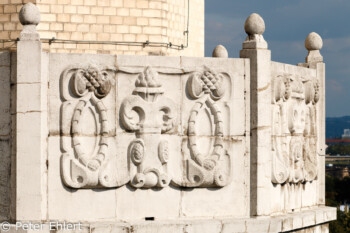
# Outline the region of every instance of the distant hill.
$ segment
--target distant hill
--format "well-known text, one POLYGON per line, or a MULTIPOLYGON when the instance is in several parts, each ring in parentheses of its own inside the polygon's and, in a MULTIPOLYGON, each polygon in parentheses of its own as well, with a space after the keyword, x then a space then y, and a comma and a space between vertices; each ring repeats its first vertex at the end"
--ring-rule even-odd
POLYGON ((345 116, 341 117, 327 117, 326 120, 326 138, 340 138, 342 135, 344 131, 344 129, 350 129, 350 116, 345 116))

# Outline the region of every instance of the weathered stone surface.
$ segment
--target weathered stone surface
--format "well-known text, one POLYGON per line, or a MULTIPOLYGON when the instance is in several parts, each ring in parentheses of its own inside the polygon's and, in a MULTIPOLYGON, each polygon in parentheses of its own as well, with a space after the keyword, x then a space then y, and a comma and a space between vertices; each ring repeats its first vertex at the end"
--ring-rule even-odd
POLYGON ((263 19, 259 14, 255 13, 253 13, 246 19, 244 27, 245 31, 248 35, 254 35, 256 34, 261 35, 264 33, 265 29, 265 23, 263 19))
POLYGON ((324 173, 319 174, 318 166, 322 159, 319 155, 324 146, 318 142, 322 141, 320 131, 316 128, 321 127, 319 115, 323 105, 319 103, 322 86, 322 77, 317 74, 316 70, 272 62, 272 74, 273 92, 272 96, 273 114, 272 149, 273 153, 272 162, 272 177, 273 183, 280 184, 287 184, 282 186, 278 185, 273 187, 271 191, 273 197, 273 211, 280 211, 286 210, 291 211, 320 204, 317 195, 312 195, 312 193, 318 193, 322 188, 318 187, 321 181, 318 177, 322 177, 324 173), (302 146, 296 151, 298 143, 302 146), (299 158, 298 152, 303 160, 297 159, 299 158), (302 137, 296 135, 303 135, 302 137), (290 163, 291 160, 295 162, 290 163))
POLYGON ((21 9, 19 13, 19 19, 22 25, 38 25, 40 22, 40 14, 39 10, 33 3, 29 2, 30 3, 26 3, 21 9))
POLYGON ((321 50, 323 46, 323 42, 322 39, 318 33, 313 32, 309 34, 305 40, 305 47, 308 51, 308 54, 305 60, 306 63, 299 65, 311 68, 316 68, 318 64, 323 62, 323 57, 320 53, 320 49, 321 50))
POLYGON ((308 50, 321 50, 323 46, 323 42, 322 39, 319 34, 315 33, 316 32, 311 32, 307 37, 305 40, 305 48, 308 50))
POLYGON ((326 223, 336 218, 336 209, 325 207, 324 140, 325 68, 316 53, 304 64, 296 66, 271 61, 271 54, 262 36, 264 25, 261 16, 251 15, 246 22, 248 35, 239 58, 228 58, 219 46, 213 58, 124 56, 44 53, 34 31, 26 31, 27 37, 18 42, 18 54, 0 53, 0 85, 2 101, 0 105, 0 147, 2 161, 0 168, 0 216, 3 220, 44 222, 46 228, 41 232, 47 232, 48 221, 85 222, 82 232, 171 232, 178 233, 282 232, 289 231, 314 232, 327 231, 326 223))
MULTIPOLYGON (((29 2, 24 5, 21 9, 19 13, 19 19, 22 25, 23 25, 23 29, 20 34, 20 38, 18 38, 22 41, 35 41, 33 40, 39 41, 40 37, 37 31, 36 32, 36 27, 40 22, 40 14, 39 10, 36 5, 32 4, 34 3, 29 2)), ((34 50, 37 47, 33 47, 34 50)))
MULTIPOLYGON (((335 215, 332 219, 323 218, 323 224, 315 226, 315 222, 311 219, 315 219, 315 214, 321 213, 319 215, 335 214, 336 208, 320 207, 314 209, 286 215, 280 215, 272 217, 235 218, 198 219, 165 220, 137 221, 115 222, 104 221, 96 223, 82 224, 79 230, 67 230, 63 231, 59 229, 55 232, 65 232, 76 233, 80 232, 87 233, 93 232, 114 233, 128 233, 132 232, 139 233, 196 233, 259 233, 267 232, 271 233, 286 232, 310 232, 315 233, 322 232, 328 232, 328 222, 335 219, 335 215)), ((43 222, 42 233, 50 233, 48 229, 49 225, 43 222)), ((15 228, 15 226, 11 224, 11 229, 15 228)), ((26 233, 31 231, 21 231, 26 233)))
POLYGON ((228 57, 228 53, 226 49, 223 45, 218 45, 218 47, 217 45, 213 51, 212 56, 213 57, 229 58, 228 57))
POLYGON ((242 46, 243 46, 243 49, 259 49, 259 48, 263 49, 267 49, 267 44, 262 34, 264 33, 265 29, 265 24, 263 19, 259 14, 253 13, 246 19, 244 27, 245 31, 248 35, 245 41, 242 46))
MULTIPOLYGON (((122 220, 143 219, 147 217, 154 217, 158 219, 177 218, 183 216, 217 216, 228 215, 247 216, 248 194, 248 170, 246 153, 247 143, 245 133, 248 129, 245 111, 249 80, 246 74, 245 59, 231 59, 223 62, 215 59, 204 59, 174 58, 90 55, 83 57, 76 55, 52 55, 50 57, 50 104, 49 108, 50 116, 49 165, 49 200, 59 200, 63 202, 71 202, 83 206, 88 206, 88 199, 73 200, 83 193, 65 197, 66 190, 63 185, 73 188, 95 188, 99 189, 123 186, 116 190, 103 191, 104 195, 114 192, 116 205, 110 205, 105 200, 105 213, 102 218, 114 218, 122 220), (103 95, 95 88, 91 76, 99 83, 107 82, 111 85, 103 95), (221 192, 211 192, 205 189, 190 192, 186 190, 182 191, 180 186, 193 188, 200 187, 209 187, 221 192), (196 160, 189 156, 197 150, 204 154, 196 160), (224 207, 228 205, 236 206, 243 211, 236 212, 224 207), (60 136, 62 156, 59 162, 58 140, 60 136), (57 166, 61 167, 61 183, 58 179, 57 166), (103 155, 99 153, 101 145, 107 145, 103 155), (90 161, 96 161, 97 167, 90 166, 90 161), (191 178, 191 174, 198 176, 198 180, 191 178), (91 62, 93 60, 100 60, 100 64, 91 62), (91 150, 93 157, 86 157, 91 150), (191 116, 191 111, 199 116, 191 116), (104 129, 106 121, 109 128, 104 129), (231 162, 234 155, 236 163, 231 162), (96 117, 88 118, 91 113, 96 117), (114 209, 116 216, 111 215, 114 209), (112 65, 116 59, 118 64, 112 65), (197 105, 201 107, 193 111, 197 105), (101 143, 104 138, 109 140, 101 143), (216 203, 221 199, 220 205, 216 203), (94 118, 98 119, 94 124, 94 118)), ((49 216, 61 219, 70 219, 63 211, 49 207, 49 216)), ((86 218, 78 214, 82 220, 86 218)))

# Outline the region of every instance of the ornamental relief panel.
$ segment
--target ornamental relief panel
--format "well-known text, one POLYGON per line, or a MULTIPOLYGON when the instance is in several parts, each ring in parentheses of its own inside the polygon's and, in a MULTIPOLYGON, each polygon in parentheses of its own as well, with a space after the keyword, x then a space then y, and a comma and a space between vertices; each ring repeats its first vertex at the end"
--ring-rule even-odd
POLYGON ((318 80, 310 79, 295 75, 286 74, 280 75, 274 78, 273 83, 272 109, 273 109, 272 130, 272 182, 277 184, 290 183, 297 183, 311 181, 317 179, 317 129, 316 125, 317 119, 317 103, 319 99, 319 84, 318 80))
POLYGON ((191 74, 187 82, 187 90, 189 95, 192 99, 192 107, 189 114, 187 133, 187 144, 189 148, 189 153, 185 155, 185 161, 186 173, 182 186, 193 187, 224 187, 229 183, 231 170, 231 158, 228 152, 228 143, 225 142, 225 134, 224 129, 229 127, 228 121, 224 122, 223 114, 227 114, 230 120, 230 109, 222 100, 225 95, 230 95, 227 85, 230 80, 229 74, 222 72, 217 72, 205 66, 202 71, 196 71, 191 74), (204 127, 209 125, 209 131, 201 133, 204 127), (204 151, 203 148, 207 145, 210 145, 204 151), (224 83, 225 79, 229 81, 224 83), (203 135, 205 139, 202 141, 203 135))
POLYGON ((168 141, 162 139, 161 135, 173 129, 175 125, 176 118, 175 111, 175 103, 170 99, 164 96, 164 90, 161 83, 158 78, 158 73, 148 66, 143 73, 139 74, 135 84, 135 88, 130 96, 123 100, 120 110, 120 116, 123 126, 128 130, 135 132, 135 139, 129 144, 128 156, 130 173, 131 185, 136 188, 151 188, 155 187, 162 188, 168 185, 171 179, 168 175, 167 168, 168 157, 174 155, 169 155, 168 145, 168 141))
POLYGON ((111 125, 110 115, 104 102, 109 95, 115 83, 114 77, 116 70, 108 67, 100 68, 90 65, 85 66, 81 65, 75 65, 67 68, 62 74, 60 82, 61 98, 63 101, 61 108, 61 147, 62 154, 61 161, 61 171, 63 182, 68 186, 75 188, 100 187, 105 187, 116 186, 106 173, 109 168, 109 162, 114 144, 114 137, 111 125))
POLYGON ((61 174, 64 184, 72 188, 104 188, 117 187, 128 184, 134 188, 163 188, 171 185, 185 187, 214 187, 218 188, 226 186, 231 181, 231 160, 226 128, 231 127, 227 121, 230 117, 230 108, 224 100, 225 94, 228 101, 231 89, 224 86, 230 81, 230 76, 223 72, 218 72, 206 67, 196 70, 166 72, 157 70, 151 67, 145 67, 141 72, 140 69, 118 67, 119 69, 89 65, 75 65, 66 69, 61 75, 60 86, 62 103, 61 110, 61 174), (176 75, 185 82, 186 89, 179 88, 180 94, 190 105, 191 111, 181 113, 183 101, 179 99, 169 98, 163 84, 165 79, 159 75, 176 75), (129 94, 122 98, 119 109, 115 109, 117 100, 116 75, 119 71, 125 78, 137 76, 133 89, 128 88, 122 91, 129 94), (181 120, 177 117, 183 114, 187 116, 186 129, 182 132, 178 131, 181 120), (127 135, 128 140, 122 143, 128 148, 123 152, 117 145, 121 134, 127 135), (174 146, 174 140, 186 142, 186 151, 174 146), (205 135, 200 131, 204 128, 210 129, 205 135), (115 129, 119 123, 122 133, 115 129), (203 139, 206 145, 206 150, 202 149, 203 139))

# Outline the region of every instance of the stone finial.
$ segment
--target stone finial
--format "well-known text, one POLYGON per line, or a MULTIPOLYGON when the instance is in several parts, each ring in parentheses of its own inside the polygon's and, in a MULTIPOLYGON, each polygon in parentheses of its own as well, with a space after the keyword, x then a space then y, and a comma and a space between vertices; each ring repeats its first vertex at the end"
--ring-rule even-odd
POLYGON ((305 60, 309 65, 309 67, 313 67, 315 63, 323 62, 323 58, 320 52, 323 46, 323 42, 321 36, 318 34, 314 32, 311 32, 307 37, 305 40, 305 47, 308 51, 308 54, 305 60))
POLYGON ((20 40, 40 40, 39 34, 36 30, 36 26, 40 23, 40 12, 36 5, 32 4, 34 3, 29 2, 24 5, 21 9, 19 13, 19 19, 22 25, 23 25, 23 29, 21 33, 20 34, 20 40))
POLYGON ((305 40, 305 48, 310 51, 311 50, 321 50, 323 46, 323 42, 322 39, 319 34, 315 33, 316 32, 311 32, 307 37, 305 40))
POLYGON ((245 32, 249 35, 261 35, 264 33, 265 29, 265 24, 263 19, 259 14, 255 13, 253 13, 246 19, 244 27, 245 28, 245 32))
POLYGON ((267 43, 264 39, 262 34, 264 33, 265 29, 265 23, 263 19, 259 14, 255 13, 253 13, 246 19, 244 27, 245 31, 248 35, 244 43, 243 44, 243 49, 267 49, 267 43))
POLYGON ((228 58, 228 53, 226 49, 223 45, 217 45, 213 51, 212 53, 212 57, 228 58))
POLYGON ((19 19, 22 25, 38 25, 40 22, 40 12, 39 10, 33 3, 29 2, 22 7, 19 13, 19 19))

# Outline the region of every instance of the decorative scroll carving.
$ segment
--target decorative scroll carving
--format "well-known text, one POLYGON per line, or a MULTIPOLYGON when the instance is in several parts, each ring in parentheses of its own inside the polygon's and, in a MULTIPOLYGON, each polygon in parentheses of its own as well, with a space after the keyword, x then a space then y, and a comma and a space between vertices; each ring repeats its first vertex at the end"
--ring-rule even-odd
POLYGON ((171 179, 168 175, 167 163, 169 155, 168 142, 162 139, 161 134, 168 132, 174 128, 175 122, 175 103, 170 99, 163 96, 164 92, 161 84, 158 79, 158 73, 154 71, 151 67, 147 67, 144 72, 139 74, 135 84, 136 87, 132 95, 124 99, 120 111, 121 122, 126 129, 136 133, 136 139, 130 143, 128 153, 130 164, 131 185, 136 188, 150 188, 157 187, 162 188, 168 185, 171 179))
MULTIPOLYGON (((191 156, 186 161, 186 174, 184 186, 191 187, 223 187, 228 183, 230 172, 230 160, 225 149, 224 142, 224 126, 222 112, 216 102, 222 98, 225 93, 225 89, 223 85, 223 73, 217 73, 205 67, 204 72, 194 72, 188 81, 188 92, 191 97, 195 99, 195 103, 190 113, 188 124, 188 142, 191 156), (198 136, 196 129, 198 114, 206 109, 207 109, 214 121, 213 126, 215 126, 214 141, 213 147, 208 154, 204 154, 200 153, 197 141, 198 136)), ((212 137, 212 135, 207 136, 212 137)))
POLYGON ((81 188, 101 186, 109 187, 114 185, 109 183, 109 177, 104 172, 108 159, 108 148, 110 145, 110 130, 107 117, 107 109, 101 100, 109 94, 114 81, 115 70, 111 68, 100 68, 93 66, 82 66, 78 65, 67 68, 62 74, 61 79, 61 95, 64 102, 62 106, 61 133, 62 150, 63 150, 61 169, 63 181, 67 186, 74 188, 81 188))
POLYGON ((272 182, 281 184, 286 182, 293 183, 297 183, 315 180, 317 176, 317 151, 316 144, 317 140, 316 115, 316 105, 319 100, 319 81, 294 75, 286 74, 277 76, 273 81, 273 96, 272 100, 273 108, 272 149, 272 182))
POLYGON ((151 67, 147 67, 143 70, 127 68, 121 68, 120 72, 138 75, 135 84, 135 89, 122 102, 118 113, 120 122, 125 131, 121 140, 129 138, 131 133, 135 135, 126 148, 121 149, 126 153, 119 156, 115 155, 116 145, 115 131, 111 126, 116 120, 110 112, 115 103, 115 96, 112 88, 116 71, 112 69, 78 65, 67 68, 62 74, 60 91, 63 103, 61 110, 61 147, 62 151, 61 168, 63 182, 68 186, 74 188, 90 188, 117 187, 128 183, 135 188, 162 188, 168 186, 172 181, 174 185, 189 187, 222 187, 228 184, 231 171, 231 161, 226 149, 228 144, 224 138, 226 117, 227 109, 222 108, 229 105, 223 100, 227 88, 224 83, 228 81, 227 74, 215 72, 205 67, 203 72, 192 72, 187 84, 189 100, 194 102, 192 109, 185 114, 189 114, 187 133, 188 145, 185 159, 171 157, 170 151, 179 145, 168 139, 179 137, 176 133, 176 105, 172 99, 165 97, 162 84, 158 78, 158 72, 162 74, 161 70, 155 71, 151 67), (211 129, 209 134, 202 135, 204 131, 201 126, 203 120, 208 120, 207 130, 211 129), (203 140, 209 140, 208 150, 202 151, 203 140), (127 156, 126 162, 120 156, 127 156))

